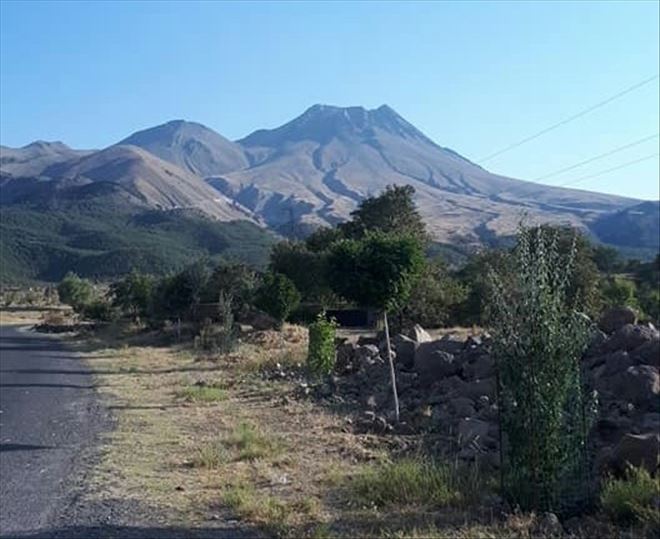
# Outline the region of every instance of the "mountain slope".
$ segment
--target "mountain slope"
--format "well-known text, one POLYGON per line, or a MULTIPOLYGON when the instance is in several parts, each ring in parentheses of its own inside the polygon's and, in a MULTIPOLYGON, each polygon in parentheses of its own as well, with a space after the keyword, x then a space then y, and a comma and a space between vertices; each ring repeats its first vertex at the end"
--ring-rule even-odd
MULTIPOLYGON (((67 162, 49 167, 43 172, 50 177, 58 178, 58 182, 76 182, 80 185, 91 183, 110 184, 125 191, 127 198, 133 203, 147 208, 167 210, 193 208, 198 209, 212 217, 225 221, 244 219, 251 219, 250 213, 212 189, 200 178, 165 161, 140 148, 133 146, 116 145, 84 157, 74 162, 67 162)), ((96 186, 94 190, 102 194, 103 186, 96 186)))
POLYGON ((249 166, 249 162, 242 148, 237 144, 223 137, 214 131, 198 123, 176 120, 156 127, 140 131, 121 141, 119 145, 131 145, 139 147, 164 160, 174 164, 187 171, 202 177, 222 174, 249 166))
POLYGON ((660 201, 648 201, 616 212, 599 217, 592 225, 592 229, 601 240, 607 243, 621 247, 652 248, 657 252, 660 248, 660 201))
POLYGON ((412 184, 417 192, 417 202, 431 232, 438 240, 449 243, 476 243, 485 236, 511 233, 525 214, 532 221, 564 223, 582 227, 602 213, 619 210, 637 202, 624 198, 583 191, 555 188, 494 175, 450 150, 439 146, 386 105, 372 111, 357 107, 343 108, 316 104, 297 118, 276 129, 258 131, 238 141, 250 158, 252 166, 209 179, 211 185, 251 209, 277 230, 302 234, 312 226, 335 223, 345 219, 364 197, 376 194, 389 184, 412 184))
POLYGON ((77 159, 93 152, 82 150, 75 150, 60 142, 36 141, 21 148, 11 148, 4 146, 0 146, 0 175, 15 177, 32 177, 39 176, 49 167, 56 164, 77 159))

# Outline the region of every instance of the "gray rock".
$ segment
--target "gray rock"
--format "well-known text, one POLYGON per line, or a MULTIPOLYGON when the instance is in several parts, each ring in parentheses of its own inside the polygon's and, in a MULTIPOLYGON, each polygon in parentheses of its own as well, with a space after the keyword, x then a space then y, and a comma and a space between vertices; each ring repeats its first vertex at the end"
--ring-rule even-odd
POLYGON ((602 347, 608 338, 606 334, 602 331, 597 328, 593 333, 588 347, 584 355, 587 359, 588 358, 599 355, 602 347))
POLYGON ((656 432, 643 434, 626 434, 615 447, 612 452, 610 459, 610 464, 616 471, 624 471, 629 464, 638 467, 643 466, 652 474, 656 472, 658 465, 660 442, 660 435, 656 432))
POLYGON ((605 333, 610 334, 618 330, 627 324, 634 324, 636 320, 636 312, 629 307, 618 307, 607 310, 602 316, 598 323, 598 327, 605 333))
POLYGON ((560 537, 564 535, 564 531, 560 521, 556 514, 547 512, 538 517, 533 533, 534 537, 560 537))
POLYGON ((660 432, 660 413, 656 412, 650 412, 643 415, 640 421, 641 427, 645 431, 660 432))
POLYGON ((495 373, 495 363, 493 358, 487 354, 480 354, 474 358, 471 362, 464 365, 463 370, 463 374, 466 379, 473 379, 475 378, 480 379, 492 377, 495 373))
POLYGON ((458 397, 450 400, 450 407, 454 414, 456 416, 464 418, 474 416, 475 412, 474 401, 468 398, 464 397, 458 397))
POLYGON ((629 367, 633 365, 633 360, 626 351, 620 350, 607 356, 605 363, 606 367, 604 373, 605 376, 610 376, 625 371, 629 367))
POLYGON ((408 368, 412 368, 414 366, 415 354, 418 344, 416 341, 402 334, 397 334, 393 340, 393 345, 396 351, 397 357, 397 362, 408 368))
POLYGON ((472 382, 465 383, 462 393, 463 395, 472 399, 476 400, 485 395, 491 400, 495 399, 497 391, 496 381, 495 377, 489 377, 491 378, 479 379, 472 382))
POLYGON ((416 371, 420 373, 426 383, 454 375, 460 372, 461 366, 454 355, 453 355, 439 348, 440 341, 434 341, 419 344, 415 354, 414 367, 416 371))
POLYGON ((636 348, 631 352, 631 356, 636 363, 641 363, 653 365, 658 365, 660 362, 660 337, 649 341, 636 348))
POLYGON ((490 431, 491 425, 490 423, 476 418, 464 418, 460 420, 459 419, 457 432, 461 444, 466 445, 476 440, 485 440, 488 436, 490 431))
POLYGON ((618 396, 627 402, 631 402, 639 408, 646 409, 657 410, 660 403, 658 400, 660 395, 660 379, 658 368, 650 365, 630 366, 624 373, 620 380, 618 396))
POLYGON ((420 343, 425 343, 430 342, 433 340, 429 333, 425 330, 417 323, 413 328, 411 337, 415 342, 420 343))
POLYGON ((660 335, 656 329, 645 326, 627 324, 617 330, 603 347, 604 351, 613 351, 622 350, 631 351, 639 347, 648 342, 660 339, 660 335))

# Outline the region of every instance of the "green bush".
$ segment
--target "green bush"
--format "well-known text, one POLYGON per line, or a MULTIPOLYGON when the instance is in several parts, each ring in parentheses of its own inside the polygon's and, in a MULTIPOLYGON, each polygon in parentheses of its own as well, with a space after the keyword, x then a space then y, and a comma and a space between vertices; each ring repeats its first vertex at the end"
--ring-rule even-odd
POLYGON ((575 249, 563 255, 558 244, 558 237, 541 229, 521 229, 514 253, 514 272, 504 275, 492 274, 493 293, 490 319, 493 338, 493 352, 498 372, 498 400, 501 427, 505 441, 502 450, 502 486, 505 494, 524 509, 561 511, 575 504, 583 503, 590 494, 590 487, 585 447, 588 431, 588 419, 592 416, 588 398, 583 391, 580 369, 580 358, 588 343, 591 329, 589 319, 577 312, 575 304, 567 299, 571 284, 575 249))
POLYGON ((237 327, 234 322, 234 316, 232 308, 232 298, 221 292, 218 299, 218 319, 216 323, 206 321, 202 326, 199 335, 195 337, 194 344, 195 348, 207 351, 223 353, 229 353, 235 348, 237 341, 237 327))
POLYGON ((113 300, 113 305, 130 315, 136 322, 147 315, 153 299, 154 282, 153 277, 133 271, 123 279, 113 284, 110 289, 113 300))
POLYGON ((257 291, 255 304, 259 308, 276 319, 281 326, 291 312, 296 309, 300 302, 300 294, 291 280, 284 275, 276 273, 267 273, 264 277, 261 285, 257 291))
POLYGON ((117 319, 118 313, 114 307, 108 302, 102 299, 96 299, 87 304, 82 307, 82 311, 81 313, 86 319, 98 322, 109 322, 117 319))
POLYGON ((603 485, 600 498, 602 507, 612 519, 622 524, 629 524, 634 523, 648 525, 660 531, 660 508, 657 504, 660 499, 660 479, 652 477, 646 469, 630 467, 624 478, 618 479, 612 478, 607 480, 603 485))
POLYGON ((57 288, 59 297, 61 302, 69 305, 77 312, 82 312, 85 306, 93 300, 94 290, 92 283, 86 279, 82 279, 74 273, 70 272, 63 279, 59 284, 57 288))
POLYGON ((334 368, 336 358, 335 343, 336 329, 337 325, 335 321, 326 319, 325 313, 320 313, 315 322, 309 326, 309 334, 308 357, 307 362, 310 371, 317 375, 327 375, 331 373, 334 368))

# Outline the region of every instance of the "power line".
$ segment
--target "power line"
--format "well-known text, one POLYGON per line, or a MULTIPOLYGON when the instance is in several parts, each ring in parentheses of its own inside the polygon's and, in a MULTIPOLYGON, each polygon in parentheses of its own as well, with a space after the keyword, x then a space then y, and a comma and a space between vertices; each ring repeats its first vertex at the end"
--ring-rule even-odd
POLYGON ((623 164, 615 167, 592 174, 583 176, 570 181, 559 185, 559 187, 563 187, 577 183, 582 181, 600 176, 614 171, 619 170, 638 163, 644 161, 660 156, 660 153, 655 153, 623 164))
POLYGON ((659 78, 659 75, 656 75, 631 86, 608 98, 546 128, 487 156, 477 162, 481 164, 491 159, 537 138, 555 129, 582 117, 595 110, 645 85, 659 78))
POLYGON ((540 181, 560 174, 576 168, 614 154, 624 150, 638 145, 649 140, 659 137, 660 133, 656 133, 656 134, 646 137, 625 145, 618 147, 596 156, 572 165, 533 179, 532 181, 540 181))

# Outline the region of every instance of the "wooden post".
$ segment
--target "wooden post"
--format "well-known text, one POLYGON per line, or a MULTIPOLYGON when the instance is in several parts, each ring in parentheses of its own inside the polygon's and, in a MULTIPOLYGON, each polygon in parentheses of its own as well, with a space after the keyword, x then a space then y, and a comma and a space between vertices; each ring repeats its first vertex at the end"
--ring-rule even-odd
POLYGON ((387 311, 384 311, 384 325, 386 340, 387 352, 390 370, 390 374, 395 406, 395 414, 396 422, 398 423, 400 419, 400 413, 398 396, 396 384, 396 377, 395 372, 394 361, 392 355, 389 331, 388 320, 387 315, 387 311))

